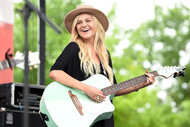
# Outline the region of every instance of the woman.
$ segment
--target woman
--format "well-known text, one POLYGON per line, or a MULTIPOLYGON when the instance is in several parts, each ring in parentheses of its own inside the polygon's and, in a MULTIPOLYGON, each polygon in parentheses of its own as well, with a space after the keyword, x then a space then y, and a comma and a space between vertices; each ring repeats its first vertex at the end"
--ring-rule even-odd
MULTIPOLYGON (((98 102, 102 102, 106 98, 101 91, 95 87, 89 85, 82 82, 80 82, 95 74, 103 74, 109 79, 112 84, 116 83, 115 77, 112 70, 112 64, 110 55, 107 49, 104 44, 105 32, 107 31, 109 24, 108 20, 104 13, 99 10, 87 5, 80 5, 75 9, 69 12, 66 16, 64 21, 66 28, 71 35, 70 43, 67 45, 52 67, 49 76, 56 81, 60 83, 74 88, 82 91, 88 95, 91 99, 98 102)), ((93 127, 114 127, 113 116, 109 119, 100 121, 93 125, 93 127)), ((147 80, 147 84, 150 84, 154 82, 154 76, 148 73, 147 74, 148 78, 147 80)), ((116 96, 125 94, 125 89, 116 93, 116 96)))

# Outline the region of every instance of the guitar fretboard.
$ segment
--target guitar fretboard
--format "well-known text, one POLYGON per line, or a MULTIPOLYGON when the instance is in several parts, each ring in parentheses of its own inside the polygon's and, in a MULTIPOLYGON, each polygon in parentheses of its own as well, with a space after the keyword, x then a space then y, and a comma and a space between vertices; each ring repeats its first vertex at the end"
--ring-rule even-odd
MULTIPOLYGON (((10 68, 9 64, 7 60, 0 62, 0 70, 4 70, 5 69, 10 68)), ((14 62, 13 59, 10 59, 10 63, 13 67, 14 66, 14 62)))
MULTIPOLYGON (((1 61, 0 64, 0 70, 2 70, 10 68, 10 66, 7 60, 3 60, 5 61, 1 61)), ((13 59, 9 59, 11 66, 13 67, 22 62, 23 62, 23 60, 15 59, 17 60, 13 59)))
MULTIPOLYGON (((146 81, 147 77, 145 74, 143 75, 142 75, 138 77, 136 77, 132 79, 126 81, 116 84, 113 85, 102 89, 101 90, 105 96, 110 95, 116 93, 116 92, 124 89, 129 87, 137 85, 146 81)), ((153 74, 155 77, 158 76, 158 73, 155 71, 149 73, 153 74)))

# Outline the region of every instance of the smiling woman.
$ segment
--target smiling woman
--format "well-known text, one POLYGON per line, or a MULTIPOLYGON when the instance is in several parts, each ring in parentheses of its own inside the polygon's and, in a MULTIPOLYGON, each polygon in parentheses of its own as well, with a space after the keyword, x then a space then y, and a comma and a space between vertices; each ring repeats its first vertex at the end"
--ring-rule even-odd
MULTIPOLYGON (((107 49, 104 44, 105 32, 107 31, 109 24, 108 20, 104 13, 99 10, 87 5, 79 5, 77 8, 69 12, 65 17, 64 23, 66 28, 71 35, 70 43, 67 45, 52 67, 49 76, 58 82, 65 85, 82 91, 90 98, 94 101, 99 102, 105 101, 106 97, 101 90, 95 87, 80 81, 83 81, 95 74, 101 74, 107 77, 112 83, 116 83, 116 81, 112 69, 112 65, 111 58, 107 49)), ((114 127, 113 118, 111 114, 111 118, 107 120, 102 120, 93 124, 93 127, 114 127)))

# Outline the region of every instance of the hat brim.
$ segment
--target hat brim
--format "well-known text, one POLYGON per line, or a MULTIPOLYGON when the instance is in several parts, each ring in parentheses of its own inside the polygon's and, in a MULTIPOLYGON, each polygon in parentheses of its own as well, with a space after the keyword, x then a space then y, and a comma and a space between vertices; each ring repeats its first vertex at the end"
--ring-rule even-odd
POLYGON ((71 33, 73 21, 77 15, 84 13, 88 13, 94 15, 99 21, 102 25, 105 31, 107 31, 109 24, 109 22, 105 14, 99 10, 94 8, 90 8, 86 7, 88 8, 78 8, 73 10, 66 15, 64 21, 65 26, 68 32, 71 33))

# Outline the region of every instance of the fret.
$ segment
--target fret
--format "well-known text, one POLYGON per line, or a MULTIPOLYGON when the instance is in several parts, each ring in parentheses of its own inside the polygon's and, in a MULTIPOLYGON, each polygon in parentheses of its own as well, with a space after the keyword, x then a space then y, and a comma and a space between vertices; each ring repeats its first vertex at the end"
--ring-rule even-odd
POLYGON ((121 84, 114 84, 116 85, 112 85, 114 86, 116 91, 119 91, 121 88, 121 84))
POLYGON ((108 89, 106 89, 106 95, 109 95, 110 94, 108 89))
POLYGON ((136 78, 137 84, 141 83, 141 77, 140 76, 136 78))
POLYGON ((107 91, 109 95, 111 93, 111 89, 109 89, 107 91))
POLYGON ((146 76, 142 76, 141 78, 141 82, 144 82, 146 80, 145 77, 146 76))
POLYGON ((111 90, 111 85, 109 90, 108 88, 108 93, 112 93, 111 90))
POLYGON ((9 68, 8 67, 6 63, 6 60, 2 62, 2 65, 3 69, 9 68))
POLYGON ((112 92, 114 92, 116 90, 114 86, 112 84, 112 92))
POLYGON ((144 77, 142 76, 144 75, 140 76, 140 81, 143 82, 144 82, 144 77))
POLYGON ((114 85, 116 85, 118 89, 121 89, 123 85, 123 82, 119 83, 114 85))
POLYGON ((131 79, 132 84, 131 85, 135 84, 135 80, 133 79, 131 79))
POLYGON ((121 90, 127 86, 128 84, 126 81, 121 83, 120 83, 119 87, 120 85, 120 90, 121 90))
POLYGON ((135 80, 136 83, 134 84, 138 84, 139 82, 139 77, 136 77, 135 80))
POLYGON ((129 84, 129 86, 132 84, 131 79, 127 81, 129 84))
POLYGON ((7 60, 5 62, 7 66, 8 68, 9 66, 9 64, 7 60))
MULTIPOLYGON (((9 64, 7 60, 3 60, 5 61, 0 62, 0 70, 4 70, 5 69, 10 68, 9 64)), ((13 62, 14 62, 11 58, 10 63, 10 64, 14 66, 13 62)))
POLYGON ((146 77, 147 76, 144 75, 140 76, 141 82, 141 83, 146 81, 146 77))
POLYGON ((119 85, 121 85, 121 84, 117 85, 114 85, 114 87, 115 87, 117 91, 119 91, 121 87, 119 85))
POLYGON ((139 84, 140 83, 138 79, 140 78, 138 76, 135 81, 135 84, 139 84))
POLYGON ((131 85, 135 84, 133 83, 133 79, 130 79, 131 83, 130 85, 131 85))
POLYGON ((131 79, 129 81, 130 83, 130 87, 133 83, 133 80, 131 79))
POLYGON ((126 85, 126 83, 124 82, 120 82, 122 83, 117 84, 118 88, 118 90, 122 90, 126 85))
POLYGON ((14 59, 10 59, 10 62, 13 68, 15 65, 16 65, 14 59))
POLYGON ((129 88, 132 84, 132 80, 131 79, 127 81, 129 88))
POLYGON ((124 82, 120 82, 122 83, 118 84, 119 90, 120 90, 124 87, 125 83, 124 82))
POLYGON ((117 90, 118 90, 118 86, 117 85, 113 85, 113 87, 117 90))
POLYGON ((137 82, 138 77, 137 77, 133 79, 133 83, 136 84, 138 84, 138 80, 137 82))
POLYGON ((143 82, 142 76, 141 75, 138 79, 138 84, 143 82))
POLYGON ((104 93, 102 94, 106 96, 107 94, 108 96, 107 91, 106 89, 105 89, 100 90, 104 93))
POLYGON ((115 87, 115 92, 116 92, 120 90, 118 86, 117 85, 113 86, 115 87))
POLYGON ((112 91, 110 92, 115 93, 115 89, 112 85, 111 90, 112 91))
POLYGON ((0 70, 3 70, 2 62, 0 62, 0 70))
POLYGON ((139 79, 139 83, 145 82, 144 81, 144 80, 143 76, 140 76, 139 79))
POLYGON ((143 83, 146 79, 145 75, 142 75, 141 78, 141 79, 143 83))

